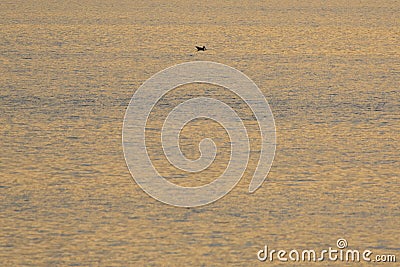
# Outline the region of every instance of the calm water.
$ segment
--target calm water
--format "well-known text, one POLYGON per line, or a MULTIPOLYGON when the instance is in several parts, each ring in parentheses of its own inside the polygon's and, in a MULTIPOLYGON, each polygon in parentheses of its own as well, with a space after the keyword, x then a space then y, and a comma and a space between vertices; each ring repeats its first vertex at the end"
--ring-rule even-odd
MULTIPOLYGON (((245 4, 240 1, 76 1, 7 1, 0 2, 0 175, 0 265, 5 266, 28 265, 38 266, 203 265, 273 265, 258 262, 256 253, 265 245, 275 249, 325 249, 336 244, 338 238, 346 238, 351 249, 371 249, 375 254, 400 254, 399 162, 400 102, 400 31, 399 24, 400 4, 395 1, 327 2, 311 1, 253 1, 245 4), (172 65, 193 60, 208 60, 227 64, 245 73, 258 85, 268 100, 274 115, 277 129, 277 152, 271 171, 263 187, 249 195, 247 190, 255 164, 254 159, 238 186, 224 198, 210 205, 192 209, 171 207, 152 199, 133 182, 124 160, 121 142, 122 123, 125 110, 135 90, 154 73, 172 65), (210 49, 204 53, 196 53, 193 45, 204 45, 210 49)), ((192 186, 207 183, 220 173, 227 159, 223 155, 213 168, 202 174, 188 177, 176 175, 165 163, 157 145, 157 130, 150 135, 152 157, 164 174, 179 184, 192 186)), ((184 87, 167 96, 155 112, 163 114, 181 99, 202 93, 232 100, 232 105, 246 116, 246 109, 223 89, 200 86, 184 87)), ((183 149, 187 156, 197 158, 197 141, 209 134, 218 133, 218 125, 198 121, 184 131, 183 149)), ((222 131, 216 142, 224 153, 229 143, 222 131)), ((256 151, 258 135, 256 129, 251 135, 256 151)), ((156 126, 161 123, 154 114, 152 123, 156 126)), ((248 126, 253 128, 250 115, 248 126)))

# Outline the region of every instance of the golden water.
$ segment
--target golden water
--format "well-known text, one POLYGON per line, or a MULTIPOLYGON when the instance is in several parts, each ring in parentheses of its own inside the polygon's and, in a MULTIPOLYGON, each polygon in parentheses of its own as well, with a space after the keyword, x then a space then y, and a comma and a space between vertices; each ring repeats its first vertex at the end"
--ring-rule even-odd
MULTIPOLYGON (((66 266, 215 265, 267 265, 257 260, 257 252, 266 244, 275 249, 324 249, 334 247, 338 238, 347 238, 350 248, 369 249, 378 254, 400 254, 399 204, 400 60, 400 4, 394 1, 205 1, 30 1, 1 1, 0 6, 0 208, 0 265, 66 266), (194 60, 216 61, 234 67, 248 75, 260 88, 268 100, 274 115, 277 131, 276 157, 269 175, 261 188, 253 194, 246 193, 256 162, 251 160, 248 170, 237 187, 221 200, 203 207, 190 209, 171 207, 146 195, 132 179, 125 163, 121 143, 121 134, 124 112, 135 90, 154 73, 172 65, 194 60), (210 50, 197 53, 193 45, 206 45, 210 50)), ((167 166, 159 152, 157 134, 150 134, 152 157, 164 174, 178 184, 193 186, 210 182, 214 174, 218 176, 227 160, 223 155, 213 168, 202 174, 183 179, 167 166)), ((221 132, 222 136, 216 142, 224 153, 228 144, 217 125, 199 121, 184 131, 183 152, 196 159, 198 141, 206 135, 221 132)), ((174 101, 204 91, 226 99, 232 99, 222 88, 188 87, 174 93, 164 103, 173 107, 174 101)), ((256 151, 258 134, 255 129, 250 135, 256 151)), ((154 115, 154 125, 161 124, 154 115)))

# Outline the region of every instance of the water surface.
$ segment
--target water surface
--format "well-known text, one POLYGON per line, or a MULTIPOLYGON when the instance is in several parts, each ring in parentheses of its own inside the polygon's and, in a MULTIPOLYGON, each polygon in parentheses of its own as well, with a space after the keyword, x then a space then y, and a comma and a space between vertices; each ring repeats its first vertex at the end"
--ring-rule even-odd
MULTIPOLYGON (((400 255, 399 165, 400 99, 399 3, 395 1, 328 2, 310 1, 253 1, 244 4, 240 1, 116 1, 1 1, 0 6, 0 120, 1 145, 0 162, 0 262, 2 266, 56 266, 221 265, 252 266, 258 264, 256 253, 266 244, 276 249, 323 249, 335 245, 338 238, 347 238, 350 248, 371 249, 376 253, 400 255), (239 184, 230 194, 213 204, 193 209, 171 207, 152 199, 133 182, 124 160, 121 142, 121 130, 125 110, 135 90, 154 73, 172 65, 195 60, 208 60, 230 65, 245 73, 258 85, 268 100, 274 115, 277 129, 277 148, 275 160, 267 180, 255 194, 246 193, 256 161, 251 161, 249 168, 239 184), (193 45, 204 45, 210 49, 204 53, 196 53, 193 45)), ((188 157, 196 157, 198 140, 209 134, 221 133, 215 141, 220 145, 221 157, 214 167, 204 174, 180 176, 167 166, 157 146, 157 131, 150 133, 153 157, 164 174, 178 184, 195 186, 209 182, 222 170, 227 158, 223 153, 230 144, 223 132, 213 123, 198 121, 184 131, 183 149, 188 157)), ((188 86, 170 94, 156 111, 161 115, 183 98, 202 93, 225 99, 246 116, 246 108, 221 88, 188 86)), ((249 116, 248 124, 256 151, 258 134, 249 116)), ((161 125, 155 113, 153 125, 161 125)))

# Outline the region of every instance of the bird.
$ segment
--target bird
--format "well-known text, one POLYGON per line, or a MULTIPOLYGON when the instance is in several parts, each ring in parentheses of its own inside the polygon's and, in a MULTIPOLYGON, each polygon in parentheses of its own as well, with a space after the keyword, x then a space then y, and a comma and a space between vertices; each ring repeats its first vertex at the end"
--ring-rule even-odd
POLYGON ((203 51, 207 50, 205 46, 201 47, 199 46, 195 46, 197 49, 197 51, 203 51))

